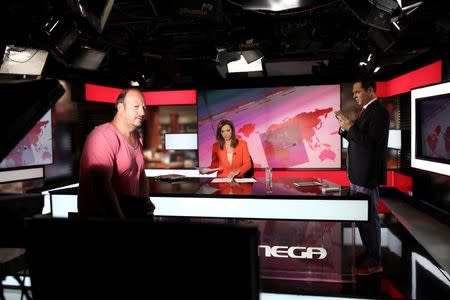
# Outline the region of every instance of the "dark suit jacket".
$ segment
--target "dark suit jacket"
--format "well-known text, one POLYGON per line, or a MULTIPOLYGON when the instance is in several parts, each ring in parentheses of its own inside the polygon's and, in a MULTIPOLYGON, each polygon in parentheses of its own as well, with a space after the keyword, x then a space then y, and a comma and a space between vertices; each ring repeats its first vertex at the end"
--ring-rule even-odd
POLYGON ((365 110, 359 118, 355 122, 349 131, 340 130, 339 133, 348 140, 349 144, 348 151, 348 174, 350 182, 357 185, 372 188, 382 184, 386 184, 387 148, 389 125, 389 113, 381 104, 378 100, 374 100, 365 110))

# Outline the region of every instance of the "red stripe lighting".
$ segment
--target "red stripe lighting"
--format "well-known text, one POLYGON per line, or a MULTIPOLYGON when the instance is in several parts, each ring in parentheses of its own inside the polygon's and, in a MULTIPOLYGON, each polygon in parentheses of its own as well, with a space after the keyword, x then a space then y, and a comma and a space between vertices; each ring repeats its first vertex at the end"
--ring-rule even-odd
POLYGON ((124 89, 103 86, 90 84, 85 84, 85 97, 86 101, 100 102, 105 103, 115 103, 118 96, 121 92, 124 89))
POLYGON ((438 61, 418 69, 384 82, 377 82, 377 97, 384 98, 393 96, 408 92, 412 89, 419 87, 441 82, 442 80, 442 61, 438 61))
MULTIPOLYGON (((148 106, 171 105, 195 105, 197 101, 197 90, 177 90, 175 91, 152 91, 144 92, 145 99, 148 106)), ((86 101, 98 102, 105 103, 115 103, 118 96, 123 89, 103 86, 91 84, 85 84, 85 97, 86 101)))
POLYGON ((145 97, 147 105, 195 105, 197 101, 196 102, 197 96, 197 90, 177 90, 175 91, 160 91, 144 92, 145 97))

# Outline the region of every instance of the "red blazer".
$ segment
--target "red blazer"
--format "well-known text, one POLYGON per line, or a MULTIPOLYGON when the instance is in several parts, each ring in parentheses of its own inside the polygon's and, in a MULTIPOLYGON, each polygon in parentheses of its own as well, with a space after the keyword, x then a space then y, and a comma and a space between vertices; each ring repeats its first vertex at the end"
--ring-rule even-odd
POLYGON ((239 174, 235 177, 242 177, 251 167, 250 155, 248 150, 247 143, 244 141, 239 139, 237 144, 234 150, 231 166, 227 157, 226 148, 220 149, 219 142, 214 142, 212 150, 212 160, 210 168, 220 168, 217 174, 217 177, 222 178, 227 177, 231 170, 232 171, 239 170, 239 174))

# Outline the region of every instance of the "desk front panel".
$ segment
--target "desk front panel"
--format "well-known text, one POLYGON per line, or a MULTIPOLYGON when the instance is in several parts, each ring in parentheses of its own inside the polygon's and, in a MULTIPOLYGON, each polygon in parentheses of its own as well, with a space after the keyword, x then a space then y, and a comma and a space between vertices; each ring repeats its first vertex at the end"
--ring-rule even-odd
POLYGON ((312 186, 298 187, 293 184, 302 180, 298 178, 275 178, 269 187, 263 178, 256 178, 257 182, 253 183, 211 183, 211 179, 205 178, 188 178, 184 180, 171 182, 156 180, 149 180, 151 193, 150 197, 156 207, 155 216, 200 217, 287 220, 347 221, 368 221, 368 199, 363 197, 359 198, 341 195, 341 191, 330 193, 324 193, 321 188, 338 186, 326 180, 316 179, 321 182, 321 186, 312 186))

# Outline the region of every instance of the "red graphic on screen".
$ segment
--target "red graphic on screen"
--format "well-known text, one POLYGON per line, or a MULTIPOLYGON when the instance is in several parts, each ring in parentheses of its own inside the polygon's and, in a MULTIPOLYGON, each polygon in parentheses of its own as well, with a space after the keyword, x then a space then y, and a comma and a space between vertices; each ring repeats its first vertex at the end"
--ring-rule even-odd
POLYGON ((427 140, 428 147, 430 148, 432 152, 436 152, 435 151, 437 145, 438 139, 438 135, 435 133, 428 135, 427 140))
POLYGON ((268 132, 287 125, 294 124, 298 126, 302 133, 303 138, 309 143, 312 143, 315 133, 321 126, 321 122, 320 117, 322 116, 326 118, 329 113, 333 111, 332 107, 324 109, 317 109, 313 112, 308 112, 299 114, 285 123, 281 124, 274 124, 269 127, 268 132))
POLYGON ((51 126, 50 118, 51 118, 50 110, 39 120, 21 141, 20 141, 0 163, 0 168, 15 168, 36 165, 42 165, 52 163, 52 149, 51 126))
POLYGON ((326 159, 334 160, 337 154, 331 148, 331 144, 321 144, 320 140, 316 135, 317 130, 320 130, 322 124, 321 117, 325 117, 334 110, 330 107, 325 109, 317 109, 312 112, 307 112, 301 113, 290 119, 282 123, 277 124, 273 124, 268 128, 267 132, 260 135, 264 147, 264 151, 269 165, 275 165, 279 167, 288 167, 293 164, 300 164, 310 161, 304 145, 307 145, 311 149, 316 150, 326 145, 326 149, 322 150, 319 157, 322 162, 326 159))
POLYGON ((334 160, 336 157, 336 153, 331 150, 328 148, 327 148, 320 153, 319 158, 323 161, 327 159, 334 160))
POLYGON ((422 147, 420 155, 436 159, 450 159, 450 122, 448 117, 450 114, 450 98, 446 95, 442 95, 437 97, 432 97, 428 99, 420 101, 418 104, 418 112, 420 119, 419 129, 421 134, 421 145, 422 147))
POLYGON ((215 139, 215 132, 218 122, 222 119, 229 119, 233 121, 237 136, 247 142, 255 166, 262 167, 270 166, 274 168, 340 168, 340 136, 336 133, 339 126, 336 119, 330 113, 340 108, 340 85, 326 85, 321 86, 288 87, 220 90, 207 91, 200 93, 198 125, 199 143, 199 166, 209 166, 211 159, 211 149, 215 139))
POLYGON ((254 132, 255 128, 255 124, 245 124, 244 126, 240 128, 237 132, 240 133, 244 133, 242 134, 246 137, 248 137, 254 132))

